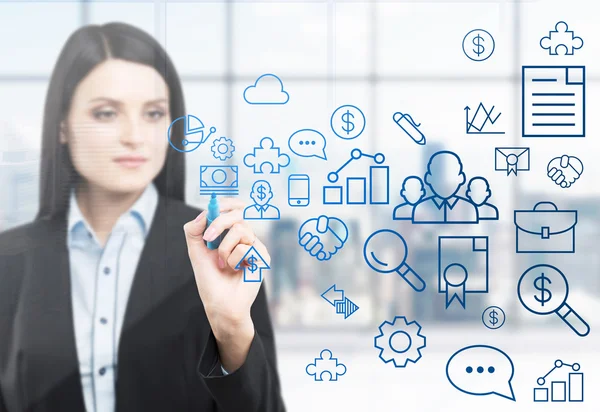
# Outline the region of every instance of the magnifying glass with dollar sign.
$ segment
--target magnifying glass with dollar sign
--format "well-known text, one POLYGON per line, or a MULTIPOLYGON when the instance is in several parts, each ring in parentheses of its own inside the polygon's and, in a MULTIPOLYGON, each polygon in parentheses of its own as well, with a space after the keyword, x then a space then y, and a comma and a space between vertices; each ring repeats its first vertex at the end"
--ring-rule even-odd
POLYGON ((567 302, 569 288, 567 280, 565 276, 560 270, 555 267, 550 265, 540 264, 532 267, 522 274, 518 283, 518 296, 521 303, 528 311, 540 315, 544 315, 555 313, 579 336, 583 337, 588 335, 590 331, 590 327, 577 312, 575 312, 567 302))

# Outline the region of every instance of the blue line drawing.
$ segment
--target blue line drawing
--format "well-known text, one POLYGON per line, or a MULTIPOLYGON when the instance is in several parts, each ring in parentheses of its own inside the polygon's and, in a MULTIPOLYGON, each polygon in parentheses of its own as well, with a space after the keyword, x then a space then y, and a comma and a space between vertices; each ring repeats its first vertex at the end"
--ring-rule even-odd
POLYGON ((487 236, 439 236, 438 241, 438 293, 446 294, 446 309, 455 299, 463 308, 466 308, 466 294, 473 293, 489 293, 489 240, 487 236))
POLYGON ((338 376, 343 376, 347 371, 346 366, 338 361, 338 359, 333 357, 331 350, 325 349, 321 351, 319 358, 315 358, 314 363, 307 365, 306 372, 309 376, 313 376, 315 381, 338 381, 338 376))
POLYGON ((404 238, 398 233, 389 229, 380 229, 371 234, 364 243, 363 250, 363 256, 368 266, 375 271, 383 274, 396 273, 405 280, 412 289, 418 292, 422 292, 426 286, 425 280, 414 271, 406 262, 408 254, 408 247, 404 238), (393 259, 390 261, 385 260, 386 257, 393 259))
POLYGON ((280 174, 280 168, 289 166, 290 158, 287 154, 280 153, 280 148, 275 146, 273 140, 269 137, 263 137, 259 143, 259 147, 255 147, 252 153, 246 154, 243 160, 245 165, 253 168, 255 174, 280 174))
POLYGON ((335 110, 332 115, 330 120, 330 124, 333 131, 337 136, 345 140, 350 140, 356 138, 362 134, 366 125, 366 119, 364 113, 357 107, 353 105, 342 105, 335 110))
POLYGON ((312 256, 321 261, 329 260, 344 246, 348 238, 348 227, 341 219, 324 215, 320 215, 319 217, 306 220, 299 229, 298 234, 299 244, 312 256))
POLYGON ((482 322, 486 328, 494 330, 500 328, 504 325, 506 318, 505 312, 500 307, 496 306, 490 306, 483 311, 482 316, 482 322))
POLYGON ((205 143, 212 134, 216 132, 216 128, 212 126, 209 130, 209 133, 205 135, 203 122, 196 116, 189 114, 188 115, 179 117, 172 121, 167 132, 167 136, 170 146, 177 151, 186 153, 196 150, 201 144, 205 143), (171 128, 179 122, 184 122, 184 138, 181 143, 183 147, 181 149, 175 145, 171 139, 171 128), (191 140, 188 136, 198 135, 198 137, 193 137, 200 140, 191 140))
POLYGON ((305 174, 292 174, 288 176, 288 205, 294 207, 305 207, 309 205, 310 201, 310 177, 305 174))
POLYGON ((468 105, 464 108, 466 117, 466 134, 505 134, 505 131, 488 131, 488 129, 494 126, 502 113, 495 114, 494 112, 495 106, 492 106, 490 110, 486 109, 482 102, 480 102, 470 120, 469 117, 469 112, 470 108, 468 105))
POLYGON ((567 302, 569 288, 567 280, 564 274, 557 268, 550 265, 540 264, 531 267, 521 275, 518 284, 517 289, 519 300, 524 307, 532 313, 540 315, 547 315, 555 312, 569 327, 574 332, 580 337, 584 337, 588 335, 590 331, 590 326, 583 319, 567 302))
POLYGON ((582 38, 574 35, 574 31, 569 31, 567 23, 563 21, 558 21, 555 26, 555 30, 550 31, 548 35, 540 39, 540 48, 548 50, 549 55, 573 55, 575 50, 581 49, 584 43, 582 38), (560 50, 563 53, 559 53, 560 50))
MULTIPOLYGON (((336 183, 339 179, 341 172, 352 162, 363 157, 371 158, 377 164, 369 167, 369 204, 389 204, 389 166, 380 166, 385 160, 383 153, 377 153, 374 155, 365 154, 360 149, 356 148, 351 151, 351 157, 340 167, 335 171, 328 174, 327 178, 330 183, 336 183), (385 189, 383 193, 374 193, 373 182, 377 182, 385 189)), ((367 178, 360 176, 347 177, 346 184, 346 204, 367 204, 367 178)), ((323 186, 323 203, 328 205, 331 204, 343 204, 343 186, 323 186)))
POLYGON ((423 183, 418 176, 410 176, 405 179, 401 196, 406 200, 394 209, 393 218, 397 220, 411 220, 413 224, 475 224, 482 220, 498 220, 498 209, 493 204, 489 203, 492 193, 487 179, 480 177, 474 177, 467 184, 466 198, 457 194, 466 181, 462 161, 456 153, 448 151, 438 151, 431 156, 428 163, 424 181, 434 195, 427 197, 423 197, 422 189, 423 183), (412 216, 407 217, 412 208, 412 216))
POLYGON ((579 158, 567 155, 562 155, 562 156, 554 158, 550 161, 547 167, 547 175, 554 183, 562 188, 569 188, 580 178, 583 172, 584 168, 583 164, 579 158))
POLYGON ((586 137, 586 124, 586 83, 585 66, 522 66, 522 137, 586 137))
POLYGON ((288 146, 293 153, 301 157, 316 157, 327 161, 326 152, 325 154, 326 141, 325 137, 319 131, 312 129, 302 129, 293 133, 288 140, 288 146))
POLYGON ((495 150, 495 171, 505 171, 508 177, 511 173, 517 176, 519 171, 530 171, 530 148, 516 147, 497 147, 495 150))
POLYGON ((514 210, 514 221, 516 229, 516 253, 575 253, 575 229, 578 219, 578 214, 576 210, 559 210, 557 206, 551 202, 539 202, 530 210, 514 210))
POLYGON ((392 117, 394 122, 404 131, 406 135, 410 137, 413 141, 419 145, 426 145, 426 139, 423 133, 418 129, 421 125, 421 123, 417 123, 413 119, 410 114, 405 114, 401 112, 395 112, 392 117))
POLYGON ((210 195, 215 192, 218 195, 234 196, 239 194, 238 175, 238 166, 222 165, 204 165, 200 167, 200 195, 210 195))
POLYGON ((220 137, 219 139, 215 139, 212 144, 211 149, 214 158, 218 160, 224 161, 232 157, 235 151, 235 147, 232 140, 225 137, 220 137))
POLYGON ((343 289, 337 289, 335 284, 322 293, 321 296, 322 298, 327 301, 330 305, 335 307, 337 314, 343 314, 345 320, 360 308, 357 305, 346 297, 343 289))
POLYGON ((258 105, 281 105, 286 104, 289 100, 289 94, 284 89, 283 83, 279 77, 273 74, 264 74, 257 78, 257 79, 253 85, 246 87, 243 93, 244 100, 249 104, 258 105))
POLYGON ((374 339, 374 347, 379 350, 379 357, 384 363, 388 363, 392 362, 396 368, 405 368, 409 362, 416 363, 422 358, 421 350, 426 347, 426 337, 421 334, 421 325, 416 321, 407 322, 406 316, 396 316, 391 322, 385 321, 378 326, 379 333, 374 339))
POLYGON ((237 264, 235 268, 237 270, 243 269, 243 281, 251 283, 262 282, 263 276, 262 271, 270 269, 270 267, 263 258, 252 245, 237 264))
POLYGON ((462 46, 464 54, 470 59, 474 61, 483 61, 488 59, 493 54, 495 47, 495 42, 491 34, 485 30, 481 29, 474 29, 467 33, 463 39, 462 46))
POLYGON ((516 401, 511 381, 514 375, 514 365, 512 359, 503 351, 495 347, 486 345, 472 345, 460 349, 450 357, 446 366, 446 376, 451 385, 461 392, 471 395, 484 396, 494 394, 512 401, 516 401))
POLYGON ((271 186, 266 180, 258 180, 253 184, 250 196, 254 203, 255 204, 249 206, 244 209, 243 218, 246 220, 280 220, 280 211, 277 207, 269 204, 273 197, 271 186))
POLYGON ((584 402, 584 373, 579 372, 581 367, 579 363, 567 364, 560 360, 556 360, 552 369, 543 376, 537 379, 537 384, 542 388, 534 388, 534 402, 584 402), (573 372, 568 372, 568 382, 564 379, 550 382, 550 388, 551 394, 549 397, 549 387, 543 387, 546 383, 546 379, 556 370, 564 366, 570 367, 573 372))

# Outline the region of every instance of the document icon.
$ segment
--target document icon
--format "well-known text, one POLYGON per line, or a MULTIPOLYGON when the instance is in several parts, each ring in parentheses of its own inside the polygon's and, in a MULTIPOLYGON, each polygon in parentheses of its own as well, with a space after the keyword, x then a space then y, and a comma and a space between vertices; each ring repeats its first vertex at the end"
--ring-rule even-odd
POLYGON ((585 137, 585 91, 586 83, 584 66, 522 66, 522 131, 523 137, 585 137))
POLYGON ((518 171, 530 171, 530 148, 512 147, 501 147, 495 149, 495 171, 506 171, 507 176, 512 173, 516 176, 518 171))
POLYGON ((456 299, 462 307, 466 309, 466 293, 488 293, 489 274, 488 265, 488 236, 439 236, 438 241, 438 293, 446 293, 446 309, 456 299))

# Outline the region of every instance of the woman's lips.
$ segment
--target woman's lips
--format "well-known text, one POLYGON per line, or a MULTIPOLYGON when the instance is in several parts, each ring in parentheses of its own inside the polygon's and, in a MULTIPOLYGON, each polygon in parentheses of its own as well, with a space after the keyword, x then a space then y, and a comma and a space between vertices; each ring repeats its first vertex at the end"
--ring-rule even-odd
POLYGON ((120 166, 131 169, 133 168, 137 168, 144 164, 147 160, 146 158, 137 156, 122 156, 124 157, 119 157, 114 159, 114 161, 120 165, 120 166))

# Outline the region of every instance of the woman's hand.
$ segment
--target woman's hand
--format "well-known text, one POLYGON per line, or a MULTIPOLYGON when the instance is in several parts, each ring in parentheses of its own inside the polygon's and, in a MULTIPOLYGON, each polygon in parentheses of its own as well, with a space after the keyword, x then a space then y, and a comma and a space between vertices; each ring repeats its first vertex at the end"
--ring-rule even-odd
POLYGON ((270 264, 270 257, 265 246, 256 236, 253 230, 243 219, 243 202, 229 198, 223 198, 219 200, 221 214, 206 229, 207 219, 205 210, 193 221, 186 223, 184 227, 189 256, 194 272, 197 287, 213 332, 217 341, 222 365, 228 372, 232 372, 240 367, 244 362, 254 336, 254 327, 250 314, 250 310, 261 286, 261 282, 243 282, 243 270, 234 269, 252 245, 264 259, 266 264, 270 264), (212 241, 229 228, 217 251, 208 249, 204 241, 212 241))

